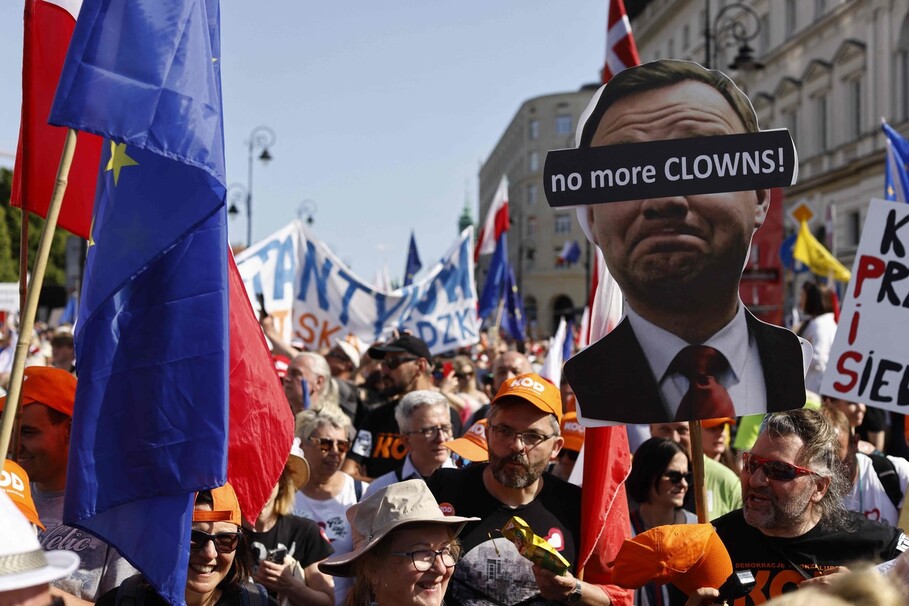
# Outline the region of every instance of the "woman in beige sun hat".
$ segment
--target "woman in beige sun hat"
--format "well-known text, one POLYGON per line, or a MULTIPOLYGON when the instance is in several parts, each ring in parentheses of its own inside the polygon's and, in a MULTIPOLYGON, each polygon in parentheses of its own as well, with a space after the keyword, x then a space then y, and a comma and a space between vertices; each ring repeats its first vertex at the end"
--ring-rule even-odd
POLYGON ((456 538, 466 523, 480 519, 444 515, 423 480, 409 480, 387 486, 350 508, 347 514, 354 532, 354 547, 352 551, 332 556, 320 563, 319 569, 332 575, 356 577, 347 602, 348 606, 361 606, 374 603, 380 606, 416 605, 437 606, 441 604, 459 554, 456 538))

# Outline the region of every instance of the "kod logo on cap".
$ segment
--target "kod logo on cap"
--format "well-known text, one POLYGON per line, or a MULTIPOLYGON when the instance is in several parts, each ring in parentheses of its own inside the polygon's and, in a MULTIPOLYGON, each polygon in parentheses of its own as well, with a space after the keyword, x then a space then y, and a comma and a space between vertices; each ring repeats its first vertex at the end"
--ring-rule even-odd
POLYGON ((576 422, 573 421, 565 423, 564 427, 566 431, 578 433, 584 433, 585 429, 583 426, 576 422))
POLYGON ((511 388, 521 387, 530 389, 538 393, 542 394, 545 388, 543 384, 528 377, 523 377, 523 378, 511 380, 511 388))
POLYGON ((476 435, 485 438, 485 427, 477 422, 470 428, 468 433, 476 435))
POLYGON ((24 493, 25 485, 22 479, 17 474, 9 472, 6 470, 0 470, 0 489, 11 490, 20 494, 24 493))

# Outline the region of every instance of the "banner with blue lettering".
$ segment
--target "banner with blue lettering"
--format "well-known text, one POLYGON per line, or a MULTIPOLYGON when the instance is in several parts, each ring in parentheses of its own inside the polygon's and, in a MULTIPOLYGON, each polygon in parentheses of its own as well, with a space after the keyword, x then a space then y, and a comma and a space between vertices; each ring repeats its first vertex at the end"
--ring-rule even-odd
POLYGON ((297 220, 237 255, 237 264, 252 302, 261 294, 266 309, 287 341, 301 340, 309 350, 329 349, 337 339, 352 334, 367 344, 389 337, 393 330, 408 331, 424 340, 434 355, 479 342, 479 327, 472 252, 473 227, 464 230, 447 254, 419 282, 388 292, 370 285, 358 277, 330 250, 297 220))

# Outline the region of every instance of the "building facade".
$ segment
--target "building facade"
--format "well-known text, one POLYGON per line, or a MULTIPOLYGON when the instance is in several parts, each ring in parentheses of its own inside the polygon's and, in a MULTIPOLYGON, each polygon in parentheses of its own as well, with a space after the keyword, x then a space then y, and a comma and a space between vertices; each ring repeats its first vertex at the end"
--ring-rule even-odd
MULTIPOLYGON (((909 135, 909 3, 904 0, 751 0, 739 3, 716 0, 626 0, 642 62, 666 57, 709 63, 730 75, 752 99, 762 129, 788 127, 799 154, 798 183, 784 191, 784 228, 791 233, 799 227, 792 213, 810 211, 812 232, 847 266, 851 268, 870 198, 883 198, 886 141, 879 125, 883 117, 904 136, 909 135), (733 36, 733 26, 752 37, 747 42, 763 69, 729 69, 743 44, 733 36), (708 59, 705 33, 708 22, 712 53, 708 59), (739 8, 746 4, 751 13, 739 8)), ((788 279, 790 305, 796 283, 803 278, 788 279)))
MULTIPOLYGON (((508 234, 509 259, 515 272, 517 285, 524 299, 529 335, 534 338, 548 337, 554 333, 561 315, 577 315, 585 303, 587 286, 589 282, 588 247, 573 210, 549 208, 543 190, 543 166, 548 150, 573 147, 575 130, 580 116, 598 86, 588 84, 577 91, 546 95, 525 100, 479 171, 479 222, 483 222, 503 174, 509 179, 509 205, 511 224, 508 234), (568 265, 558 264, 557 259, 565 244, 577 241, 582 251, 578 262, 568 265)), ((485 258, 480 260, 477 274, 478 286, 482 288, 489 259, 485 258)))

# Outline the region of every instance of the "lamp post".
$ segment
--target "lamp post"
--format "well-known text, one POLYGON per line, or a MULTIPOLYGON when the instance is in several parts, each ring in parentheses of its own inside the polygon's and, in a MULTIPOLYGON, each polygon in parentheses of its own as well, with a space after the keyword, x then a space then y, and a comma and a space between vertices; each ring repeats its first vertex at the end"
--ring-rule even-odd
POLYGON ((317 205, 315 201, 311 199, 306 199, 301 201, 298 207, 297 213, 299 221, 303 221, 305 216, 305 221, 308 227, 314 225, 314 219, 317 209, 317 205))
POLYGON ((717 59, 718 49, 739 45, 738 53, 728 68, 736 70, 751 71, 763 69, 764 65, 754 59, 754 50, 748 45, 748 41, 752 40, 758 36, 761 30, 761 23, 759 14, 752 8, 742 3, 732 3, 721 8, 715 18, 711 22, 710 9, 710 0, 706 0, 705 7, 705 28, 704 32, 705 46, 705 67, 714 69, 717 59), (734 15, 731 11, 737 11, 734 15))
POLYGON ((275 144, 276 138, 275 132, 270 128, 263 125, 253 129, 250 134, 248 144, 248 176, 246 190, 247 234, 247 246, 251 246, 252 240, 252 201, 254 156, 256 151, 260 149, 262 150, 257 158, 266 165, 272 158, 268 148, 275 144))

